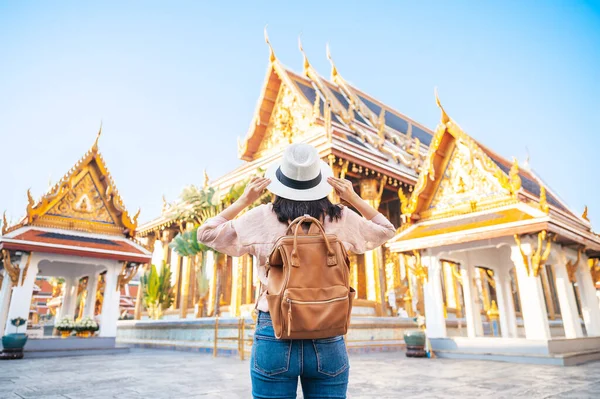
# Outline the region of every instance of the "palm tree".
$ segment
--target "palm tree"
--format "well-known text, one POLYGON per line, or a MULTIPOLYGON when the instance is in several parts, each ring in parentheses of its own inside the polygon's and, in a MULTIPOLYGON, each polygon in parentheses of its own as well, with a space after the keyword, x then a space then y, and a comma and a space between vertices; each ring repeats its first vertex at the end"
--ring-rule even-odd
MULTIPOLYGON (((198 254, 202 254, 202 263, 196 275, 197 292, 196 301, 202 301, 203 309, 206 309, 205 304, 209 289, 208 278, 206 274, 205 254, 209 251, 215 252, 215 259, 219 258, 219 253, 197 241, 197 228, 207 220, 219 214, 222 210, 241 197, 250 179, 232 186, 224 195, 214 188, 208 186, 201 188, 191 185, 184 188, 178 201, 169 207, 168 215, 173 219, 178 221, 181 231, 169 245, 180 256, 188 256, 194 259, 198 254), (182 229, 185 222, 186 230, 182 229)), ((221 290, 220 284, 223 262, 214 262, 217 268, 216 279, 216 289, 214 295, 214 315, 219 315, 219 301, 221 290)), ((266 193, 251 207, 270 202, 270 194, 266 193)), ((259 169, 257 174, 261 175, 265 172, 259 169)))

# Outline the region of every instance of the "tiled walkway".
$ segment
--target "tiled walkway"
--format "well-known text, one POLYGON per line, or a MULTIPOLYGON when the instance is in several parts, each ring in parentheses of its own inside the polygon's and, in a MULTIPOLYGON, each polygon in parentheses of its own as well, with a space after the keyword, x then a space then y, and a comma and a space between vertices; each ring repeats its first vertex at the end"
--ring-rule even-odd
MULTIPOLYGON (((162 350, 133 350, 129 354, 100 356, 42 359, 25 359, 21 361, 0 361, 0 398, 192 398, 251 398, 248 363, 232 357, 213 359, 210 355, 162 350)), ((515 398, 600 398, 600 362, 567 368, 488 362, 433 359, 406 359, 402 353, 352 354, 349 398, 515 398)))

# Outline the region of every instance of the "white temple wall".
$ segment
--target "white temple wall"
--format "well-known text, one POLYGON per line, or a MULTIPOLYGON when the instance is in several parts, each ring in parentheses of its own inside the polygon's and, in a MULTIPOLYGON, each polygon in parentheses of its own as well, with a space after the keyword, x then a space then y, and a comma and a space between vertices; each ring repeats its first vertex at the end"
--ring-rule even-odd
POLYGON ((85 306, 84 311, 84 315, 93 318, 95 315, 95 307, 96 301, 97 289, 99 278, 99 273, 93 273, 88 276, 87 290, 87 294, 85 306))
POLYGON ((423 287, 426 322, 427 335, 432 338, 439 338, 446 337, 447 334, 445 321, 440 271, 441 273, 441 264, 438 257, 434 256, 422 256, 423 265, 428 267, 428 277, 423 287))
POLYGON ((5 269, 2 285, 0 288, 0 332, 4 331, 6 326, 8 312, 12 290, 12 283, 9 276, 5 269))
MULTIPOLYGON (((38 267, 39 257, 34 253, 29 255, 24 254, 21 258, 19 267, 21 271, 19 278, 19 282, 21 282, 23 278, 23 271, 29 258, 30 261, 28 271, 22 284, 13 287, 12 294, 8 311, 7 320, 8 321, 19 317, 28 320, 32 297, 33 289, 38 271, 38 267)), ((5 325, 4 333, 8 334, 16 332, 15 327, 8 322, 5 325)), ((23 328, 20 332, 24 332, 23 328)))
POLYGON ((596 295, 596 289, 590 272, 587 266, 588 262, 588 258, 586 256, 582 256, 578 265, 576 276, 581 298, 581 305, 587 336, 600 336, 600 308, 598 302, 598 298, 596 295))
POLYGON ((519 292, 525 329, 525 334, 527 339, 536 339, 547 340, 551 338, 543 288, 540 278, 535 276, 529 276, 527 272, 527 267, 521 253, 521 249, 527 256, 531 256, 532 248, 531 242, 522 243, 521 248, 515 244, 511 248, 511 258, 515 266, 516 270, 519 287, 519 292))
POLYGON ((104 337, 116 337, 117 327, 117 323, 119 315, 120 290, 118 290, 118 276, 120 273, 122 266, 121 262, 107 260, 105 264, 107 271, 105 277, 104 299, 100 316, 100 329, 99 336, 104 337))
POLYGON ((574 289, 567 270, 567 263, 576 261, 577 254, 560 246, 558 246, 552 250, 552 254, 550 260, 554 268, 555 282, 564 330, 564 334, 566 338, 578 338, 584 336, 579 315, 574 289))

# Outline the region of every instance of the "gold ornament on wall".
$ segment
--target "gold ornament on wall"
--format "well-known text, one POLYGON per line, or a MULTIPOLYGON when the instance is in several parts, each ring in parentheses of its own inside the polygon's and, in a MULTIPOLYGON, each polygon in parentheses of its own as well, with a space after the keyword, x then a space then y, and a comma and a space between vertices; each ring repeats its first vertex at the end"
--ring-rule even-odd
POLYGON ((569 280, 572 284, 577 282, 576 275, 581 258, 582 253, 584 248, 580 248, 577 253, 577 257, 575 261, 567 261, 566 266, 567 271, 569 280))
POLYGON ((6 210, 3 214, 2 227, 1 234, 3 235, 7 233, 8 229, 8 222, 6 216, 6 210))
POLYGON ((2 249, 1 253, 2 257, 3 266, 11 280, 11 281, 14 286, 21 286, 25 281, 30 264, 31 260, 31 253, 27 254, 28 258, 26 263, 21 273, 20 266, 12 264, 10 257, 10 253, 8 250, 2 249), (21 274, 21 279, 19 282, 19 277, 21 274))
POLYGON ((550 209, 549 205, 547 201, 546 189, 542 184, 540 187, 540 197, 539 204, 540 208, 544 213, 549 214, 550 209))
POLYGON ((409 260, 406 265, 417 278, 422 285, 428 278, 428 268, 422 264, 421 255, 419 251, 413 249, 412 263, 413 263, 412 267, 409 260))
POLYGON ((600 259, 589 259, 588 262, 589 268, 594 284, 600 282, 600 259))
POLYGON ((134 266, 129 266, 129 262, 124 262, 120 273, 118 277, 118 282, 116 287, 116 291, 119 291, 125 287, 125 285, 129 283, 137 273, 137 272, 141 264, 137 264, 134 266))
POLYGON ((299 139, 308 135, 317 134, 317 129, 322 132, 323 126, 313 125, 313 111, 311 107, 307 107, 299 101, 293 91, 284 84, 282 84, 279 91, 276 102, 264 135, 257 152, 257 156, 261 156, 265 155, 269 152, 277 150, 299 139))
POLYGON ((515 241, 519 248, 526 270, 528 276, 537 277, 542 267, 544 267, 551 251, 551 244, 555 237, 549 235, 545 229, 544 231, 539 232, 537 238, 537 247, 532 248, 532 253, 530 257, 523 251, 520 237, 517 233, 514 236, 515 241))
POLYGON ((509 172, 508 189, 512 197, 516 197, 519 190, 520 190, 522 182, 519 173, 519 168, 517 159, 513 157, 513 163, 511 167, 509 172))

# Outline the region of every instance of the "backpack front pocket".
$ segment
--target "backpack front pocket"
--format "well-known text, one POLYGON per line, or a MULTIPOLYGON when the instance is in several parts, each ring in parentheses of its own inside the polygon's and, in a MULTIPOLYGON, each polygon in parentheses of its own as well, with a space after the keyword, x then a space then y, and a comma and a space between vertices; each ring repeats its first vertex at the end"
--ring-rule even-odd
POLYGON ((349 304, 348 288, 343 286, 335 286, 324 288, 290 288, 285 291, 282 303, 282 318, 285 322, 285 330, 288 336, 294 333, 315 332, 343 328, 346 326, 348 314, 349 304))

